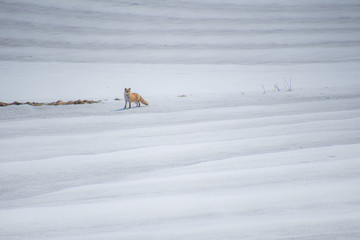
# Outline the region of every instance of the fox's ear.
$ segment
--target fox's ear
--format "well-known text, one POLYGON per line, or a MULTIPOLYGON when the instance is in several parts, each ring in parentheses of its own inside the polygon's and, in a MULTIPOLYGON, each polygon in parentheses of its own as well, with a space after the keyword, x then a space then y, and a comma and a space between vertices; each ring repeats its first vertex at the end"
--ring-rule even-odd
POLYGON ((131 88, 128 89, 131 90, 131 88))

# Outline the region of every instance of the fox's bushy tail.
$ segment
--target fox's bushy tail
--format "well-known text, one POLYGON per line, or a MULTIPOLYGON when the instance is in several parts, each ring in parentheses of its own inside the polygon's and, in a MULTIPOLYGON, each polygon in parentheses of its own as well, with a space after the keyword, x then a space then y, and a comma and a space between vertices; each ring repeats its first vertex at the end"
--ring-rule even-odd
POLYGON ((140 102, 146 105, 150 105, 149 104, 143 97, 140 97, 140 102))

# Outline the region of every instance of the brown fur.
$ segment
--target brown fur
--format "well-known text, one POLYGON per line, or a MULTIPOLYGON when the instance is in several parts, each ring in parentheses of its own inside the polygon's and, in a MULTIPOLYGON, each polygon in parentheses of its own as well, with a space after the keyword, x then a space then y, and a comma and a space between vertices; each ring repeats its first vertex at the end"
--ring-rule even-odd
POLYGON ((125 107, 123 108, 126 108, 128 100, 129 102, 129 108, 131 108, 131 102, 136 102, 138 108, 139 106, 140 108, 140 102, 144 104, 145 105, 149 105, 149 104, 140 94, 136 93, 131 93, 131 88, 125 88, 124 94, 125 100, 125 107), (127 99, 127 95, 128 97, 130 99, 127 99))

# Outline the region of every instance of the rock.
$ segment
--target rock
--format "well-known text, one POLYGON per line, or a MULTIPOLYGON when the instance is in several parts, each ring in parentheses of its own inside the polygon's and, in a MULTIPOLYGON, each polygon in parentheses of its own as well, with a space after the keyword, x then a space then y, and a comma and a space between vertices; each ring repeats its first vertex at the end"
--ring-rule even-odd
POLYGON ((2 102, 0 102, 0 106, 2 107, 10 105, 9 104, 2 102))
POLYGON ((45 104, 43 103, 33 102, 29 105, 36 106, 42 106, 45 104))
POLYGON ((64 102, 62 100, 58 100, 55 104, 56 105, 64 105, 64 102))
POLYGON ((21 103, 16 101, 10 104, 8 105, 23 105, 25 103, 21 103))

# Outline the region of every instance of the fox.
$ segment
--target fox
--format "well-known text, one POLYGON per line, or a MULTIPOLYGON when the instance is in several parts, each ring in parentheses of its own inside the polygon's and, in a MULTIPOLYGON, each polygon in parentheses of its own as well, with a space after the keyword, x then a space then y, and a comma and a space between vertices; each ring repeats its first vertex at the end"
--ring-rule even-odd
POLYGON ((136 93, 131 93, 131 88, 125 88, 124 93, 125 102, 125 106, 124 109, 126 109, 127 105, 128 102, 129 104, 129 108, 131 108, 131 102, 136 102, 138 108, 139 106, 140 108, 140 102, 146 105, 150 105, 149 104, 140 94, 136 93))

